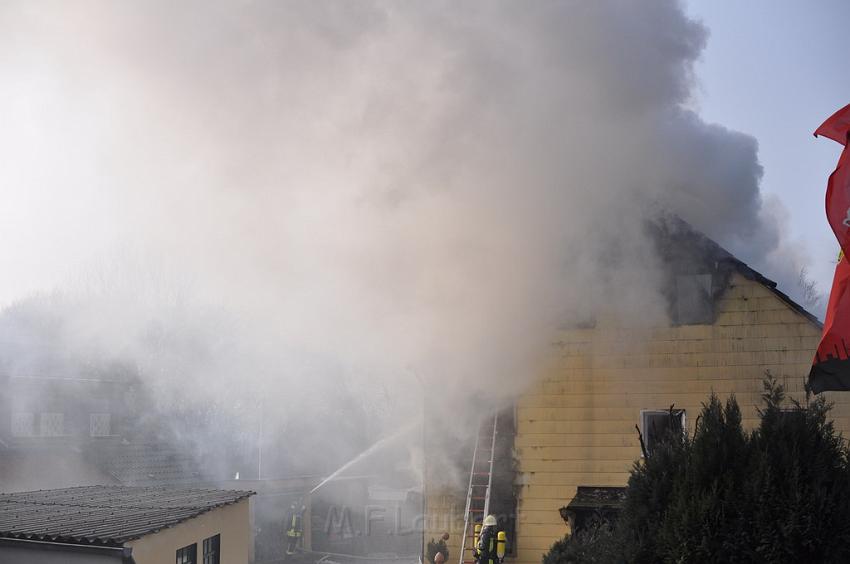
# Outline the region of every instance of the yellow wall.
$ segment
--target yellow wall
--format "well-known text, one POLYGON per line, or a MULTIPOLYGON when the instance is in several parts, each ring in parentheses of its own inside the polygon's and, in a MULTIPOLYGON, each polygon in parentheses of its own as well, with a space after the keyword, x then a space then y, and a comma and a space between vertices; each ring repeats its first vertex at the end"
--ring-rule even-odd
POLYGON ((126 543, 133 548, 133 555, 137 564, 160 564, 174 562, 177 549, 197 542, 197 562, 203 562, 203 540, 216 534, 221 534, 220 544, 221 556, 220 560, 222 564, 247 564, 253 557, 253 548, 250 518, 250 499, 244 499, 239 502, 214 509, 177 525, 126 543))
MULTIPOLYGON (((745 424, 755 424, 765 370, 770 370, 792 397, 803 399, 803 388, 821 330, 762 285, 735 274, 718 304, 718 316, 714 325, 692 325, 640 331, 601 327, 564 331, 555 339, 554 358, 542 375, 517 402, 516 456, 519 462, 517 481, 519 496, 516 562, 539 562, 543 553, 568 531, 557 510, 571 500, 578 486, 625 486, 633 461, 641 456, 636 427, 642 409, 684 408, 691 433, 702 403, 713 390, 723 398, 734 392, 742 409, 745 424)), ((429 489, 427 540, 445 530, 445 515, 453 508, 461 522, 454 525, 454 542, 461 528, 465 492, 448 493, 429 489)), ((850 436, 850 395, 834 394, 828 398, 836 403, 833 413, 837 428, 850 436)), ((455 544, 451 560, 456 562, 457 548, 455 544)))
POLYGON ((467 492, 454 492, 430 487, 426 485, 426 502, 425 541, 426 545, 431 540, 439 541, 444 532, 448 532, 450 537, 447 543, 450 558, 448 562, 457 562, 460 548, 460 538, 462 534, 464 522, 465 496, 467 492))

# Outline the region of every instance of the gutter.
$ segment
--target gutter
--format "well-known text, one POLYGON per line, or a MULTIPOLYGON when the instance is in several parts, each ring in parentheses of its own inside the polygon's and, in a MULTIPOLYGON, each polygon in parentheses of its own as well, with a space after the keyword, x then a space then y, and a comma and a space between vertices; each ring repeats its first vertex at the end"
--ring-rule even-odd
POLYGON ((35 540, 4 537, 0 539, 0 548, 7 546, 11 547, 47 551, 83 553, 103 555, 121 559, 121 564, 137 564, 132 554, 132 547, 88 545, 35 540))

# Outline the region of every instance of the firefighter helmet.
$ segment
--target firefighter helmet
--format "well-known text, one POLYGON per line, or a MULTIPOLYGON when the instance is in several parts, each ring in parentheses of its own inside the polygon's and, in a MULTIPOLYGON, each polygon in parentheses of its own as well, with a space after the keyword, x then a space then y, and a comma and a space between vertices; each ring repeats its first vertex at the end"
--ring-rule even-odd
POLYGON ((486 517, 485 518, 483 522, 483 526, 487 527, 490 526, 495 526, 497 525, 497 521, 494 515, 491 514, 486 517))

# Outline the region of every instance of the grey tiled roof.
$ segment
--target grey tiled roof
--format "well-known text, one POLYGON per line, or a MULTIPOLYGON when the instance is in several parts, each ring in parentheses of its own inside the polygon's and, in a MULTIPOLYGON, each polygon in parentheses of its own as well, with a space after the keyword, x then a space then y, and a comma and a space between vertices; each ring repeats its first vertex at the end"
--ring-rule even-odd
POLYGON ((196 484, 204 480, 199 464, 192 455, 176 447, 161 443, 149 442, 147 443, 119 443, 98 448, 93 454, 99 466, 123 485, 138 486, 171 485, 183 485, 196 484))
POLYGON ((71 488, 0 494, 0 537, 119 546, 126 542, 174 525, 218 507, 234 503, 250 496, 253 492, 245 491, 202 489, 178 489, 163 487, 86 486, 71 488))

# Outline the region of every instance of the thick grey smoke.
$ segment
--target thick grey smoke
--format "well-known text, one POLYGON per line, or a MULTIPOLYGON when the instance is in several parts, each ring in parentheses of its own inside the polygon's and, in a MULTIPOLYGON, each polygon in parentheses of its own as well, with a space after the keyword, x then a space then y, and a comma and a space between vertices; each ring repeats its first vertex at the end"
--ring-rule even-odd
POLYGON ((686 17, 679 2, 204 2, 4 2, 0 8, 0 187, 14 209, 0 231, 10 247, 0 251, 11 277, 17 268, 28 284, 5 283, 6 301, 27 290, 60 288, 58 297, 18 305, 51 319, 69 356, 129 359, 152 385, 163 412, 176 410, 174 397, 239 415, 252 430, 260 404, 275 433, 340 415, 387 422, 418 414, 421 394, 445 398, 428 408, 440 414, 457 412, 475 392, 502 398, 524 386, 553 329, 600 309, 631 322, 664 322, 654 248, 642 235, 643 220, 660 208, 674 211, 770 275, 794 281, 800 265, 788 263, 776 210, 762 201, 755 140, 704 122, 689 109, 693 64, 707 40, 706 29, 686 17))

